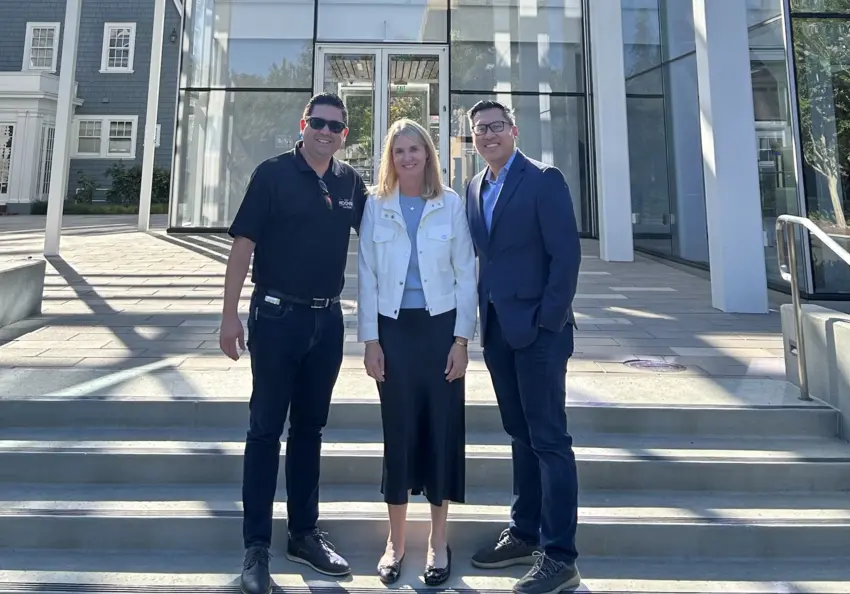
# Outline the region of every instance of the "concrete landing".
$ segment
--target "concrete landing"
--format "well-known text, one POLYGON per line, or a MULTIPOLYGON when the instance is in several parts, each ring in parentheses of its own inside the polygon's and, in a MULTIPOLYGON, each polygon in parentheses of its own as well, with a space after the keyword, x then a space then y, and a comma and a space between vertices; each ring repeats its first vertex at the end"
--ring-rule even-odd
MULTIPOLYGON (((100 217, 66 216, 61 257, 48 261, 42 316, 0 331, 0 366, 42 368, 72 367, 111 370, 166 364, 178 369, 225 369, 247 367, 247 360, 232 363, 219 353, 217 339, 225 266, 230 244, 228 237, 213 235, 164 234, 165 217, 153 217, 153 231, 147 235, 135 232, 135 217, 100 217)), ((621 374, 648 373, 622 365, 627 360, 638 359, 673 362, 687 366, 686 374, 714 377, 750 377, 785 379, 780 319, 777 311, 763 316, 727 314, 711 308, 709 281, 639 255, 635 263, 607 263, 599 259, 597 241, 584 240, 580 282, 575 304, 579 329, 570 373, 621 374)), ((0 252, 14 258, 41 254, 43 217, 19 217, 0 218, 0 252)), ((352 368, 358 368, 363 346, 355 344, 356 308, 356 237, 351 238, 347 284, 343 298, 352 368)), ((478 348, 472 345, 473 368, 483 368, 478 348)), ((251 283, 247 283, 240 309, 246 311, 251 283)))

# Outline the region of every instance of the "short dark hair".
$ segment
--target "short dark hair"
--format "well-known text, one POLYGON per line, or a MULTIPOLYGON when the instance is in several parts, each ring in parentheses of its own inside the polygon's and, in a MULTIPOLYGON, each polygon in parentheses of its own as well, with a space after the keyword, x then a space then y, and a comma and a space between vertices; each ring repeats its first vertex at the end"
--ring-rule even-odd
POLYGON ((511 125, 515 125, 515 120, 512 110, 501 102, 494 100, 481 100, 476 103, 473 106, 469 111, 468 115, 470 122, 473 122, 476 114, 484 110, 491 109, 500 109, 502 112, 505 118, 511 125))
POLYGON ((303 112, 302 118, 306 120, 307 118, 311 116, 316 105, 326 105, 338 108, 342 111, 343 122, 347 124, 347 119, 348 113, 345 105, 342 99, 336 94, 328 92, 323 92, 313 96, 307 103, 303 112))

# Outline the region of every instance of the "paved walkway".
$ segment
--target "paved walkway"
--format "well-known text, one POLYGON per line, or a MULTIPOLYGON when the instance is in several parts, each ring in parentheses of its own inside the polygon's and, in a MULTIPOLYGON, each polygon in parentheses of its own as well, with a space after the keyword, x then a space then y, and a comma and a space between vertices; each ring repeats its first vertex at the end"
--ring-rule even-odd
MULTIPOLYGON (((57 368, 120 369, 163 364, 180 369, 210 369, 247 368, 247 357, 234 364, 218 351, 217 334, 229 241, 226 236, 165 234, 165 217, 154 217, 154 230, 147 234, 135 232, 135 216, 66 216, 60 257, 48 260, 43 315, 0 329, 0 368, 57 368)), ((588 240, 583 242, 584 257, 576 306, 578 326, 576 354, 569 367, 572 374, 647 374, 623 364, 632 359, 674 362, 687 366, 683 373, 703 376, 785 379, 779 314, 757 315, 726 314, 711 308, 709 281, 639 255, 635 263, 605 263, 598 258, 598 243, 588 240)), ((0 259, 41 257, 44 217, 0 217, 0 259)), ((346 368, 361 368, 362 345, 355 343, 356 240, 352 240, 343 305, 348 325, 346 368)), ((484 369, 479 348, 471 348, 471 369, 484 369)), ((247 281, 240 310, 245 313, 251 285, 247 281)))

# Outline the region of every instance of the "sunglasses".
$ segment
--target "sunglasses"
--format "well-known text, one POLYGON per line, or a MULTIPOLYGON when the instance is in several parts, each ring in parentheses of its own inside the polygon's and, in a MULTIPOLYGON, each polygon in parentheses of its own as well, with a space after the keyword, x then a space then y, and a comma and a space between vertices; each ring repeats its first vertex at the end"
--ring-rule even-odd
POLYGON ((311 116, 311 117, 306 118, 308 125, 313 129, 318 131, 323 129, 327 126, 332 133, 340 134, 346 127, 346 123, 333 120, 328 120, 323 118, 311 116))
POLYGON ((333 201, 326 184, 321 178, 318 179, 319 187, 327 207, 329 210, 333 210, 333 201))

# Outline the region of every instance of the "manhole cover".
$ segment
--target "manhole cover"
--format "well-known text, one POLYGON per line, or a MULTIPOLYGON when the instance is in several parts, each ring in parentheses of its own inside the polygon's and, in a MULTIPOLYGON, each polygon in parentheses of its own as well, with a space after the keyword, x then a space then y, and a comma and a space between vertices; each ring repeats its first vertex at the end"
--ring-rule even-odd
POLYGON ((664 373, 679 372, 686 371, 686 367, 682 365, 659 361, 643 360, 637 359, 624 362, 625 366, 635 369, 664 373))

